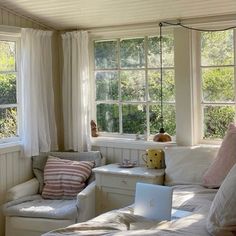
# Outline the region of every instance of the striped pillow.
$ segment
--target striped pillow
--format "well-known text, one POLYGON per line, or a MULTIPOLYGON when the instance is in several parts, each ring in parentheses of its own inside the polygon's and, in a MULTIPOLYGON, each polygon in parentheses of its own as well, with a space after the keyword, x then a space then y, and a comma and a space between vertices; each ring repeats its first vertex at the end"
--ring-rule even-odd
POLYGON ((49 156, 45 166, 44 173, 44 186, 42 194, 42 198, 55 199, 71 199, 75 197, 85 186, 85 182, 90 175, 94 166, 94 162, 86 161, 74 161, 62 159, 55 157, 49 156))

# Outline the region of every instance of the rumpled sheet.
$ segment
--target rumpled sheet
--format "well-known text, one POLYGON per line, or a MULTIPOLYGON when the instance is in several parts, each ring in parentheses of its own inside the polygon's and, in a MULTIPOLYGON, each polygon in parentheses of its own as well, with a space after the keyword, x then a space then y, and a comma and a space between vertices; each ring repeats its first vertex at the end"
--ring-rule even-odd
POLYGON ((213 189, 209 189, 196 185, 179 185, 174 187, 173 202, 173 207, 183 210, 191 211, 192 214, 177 220, 159 222, 146 219, 146 218, 139 216, 133 214, 133 205, 122 209, 110 211, 88 221, 87 222, 75 224, 65 228, 52 231, 42 235, 45 236, 81 236, 104 235, 114 235, 118 236, 123 235, 144 235, 167 236, 171 235, 176 236, 195 236, 210 236, 206 229, 206 218, 212 202, 217 191, 213 189))

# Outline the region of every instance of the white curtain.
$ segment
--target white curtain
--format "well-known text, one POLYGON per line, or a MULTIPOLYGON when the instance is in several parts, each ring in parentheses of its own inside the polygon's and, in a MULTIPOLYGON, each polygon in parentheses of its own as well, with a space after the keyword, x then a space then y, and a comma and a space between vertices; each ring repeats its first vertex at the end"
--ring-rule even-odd
POLYGON ((57 134, 54 109, 54 97, 52 75, 52 52, 51 43, 52 33, 53 32, 29 29, 22 29, 21 36, 21 64, 22 96, 22 101, 23 141, 24 151, 23 155, 28 157, 37 155, 41 152, 46 152, 51 150, 55 150, 58 148, 57 143, 57 134))
POLYGON ((64 61, 63 72, 63 82, 62 86, 63 104, 64 133, 64 145, 66 150, 85 151, 90 149, 90 141, 89 104, 90 85, 89 78, 89 67, 88 44, 88 33, 85 31, 76 31, 74 32, 68 32, 62 35, 63 47, 63 57, 64 61))

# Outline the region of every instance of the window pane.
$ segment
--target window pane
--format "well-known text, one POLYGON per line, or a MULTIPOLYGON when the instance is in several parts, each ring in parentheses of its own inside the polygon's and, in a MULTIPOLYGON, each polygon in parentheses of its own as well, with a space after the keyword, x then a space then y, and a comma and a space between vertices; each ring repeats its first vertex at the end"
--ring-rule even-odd
POLYGON ((119 132, 119 112, 118 105, 112 104, 98 104, 97 107, 97 119, 98 127, 99 131, 108 132, 119 132))
POLYGON ((233 106, 210 106, 210 105, 204 107, 204 126, 205 124, 204 131, 204 138, 223 138, 228 127, 229 123, 234 122, 235 112, 235 107, 233 106))
POLYGON ((145 106, 141 105, 124 105, 122 106, 123 118, 123 131, 124 133, 135 134, 139 132, 142 134, 146 131, 146 111, 145 106))
POLYGON ((224 68, 212 68, 202 69, 202 85, 203 97, 204 101, 234 101, 234 69, 232 68, 226 67, 224 68))
POLYGON ((229 31, 214 32, 210 32, 212 33, 206 32, 201 34, 201 65, 205 66, 214 65, 229 65, 234 63, 234 59, 233 40, 233 30, 227 30, 229 31))
POLYGON ((0 108, 0 138, 6 138, 13 137, 17 135, 17 109, 15 108, 0 108))
MULTIPOLYGON (((176 131, 176 115, 175 106, 170 104, 163 104, 163 109, 164 127, 165 131, 171 135, 174 135, 176 131)), ((151 134, 155 134, 158 133, 161 127, 160 116, 161 109, 160 105, 152 105, 149 110, 150 118, 150 132, 151 134)))
POLYGON ((16 51, 15 42, 4 41, 0 41, 0 71, 15 71, 16 69, 16 63, 15 59, 16 51))
POLYGON ((121 40, 120 45, 120 52, 121 64, 121 68, 143 68, 145 64, 144 47, 144 38, 136 38, 138 39, 133 39, 121 40))
MULTIPOLYGON (((162 64, 163 62, 163 67, 173 67, 174 65, 174 39, 172 35, 165 35, 163 36, 162 45, 162 55, 163 59, 162 64)), ((151 68, 156 68, 160 67, 160 53, 159 55, 160 50, 160 46, 159 37, 151 37, 149 38, 148 39, 148 67, 151 68)))
POLYGON ((16 78, 15 74, 0 74, 0 104, 16 104, 16 78))
POLYGON ((117 68, 117 41, 104 41, 102 42, 95 42, 95 68, 98 69, 104 69, 117 68))
MULTIPOLYGON (((164 71, 163 69, 163 91, 163 100, 166 101, 175 101, 175 87, 174 74, 174 70, 169 70, 165 69, 164 71)), ((148 76, 149 92, 149 96, 152 101, 160 101, 161 97, 161 93, 160 74, 160 70, 153 70, 148 72, 148 76)))
POLYGON ((120 75, 121 79, 121 86, 122 100, 127 101, 143 101, 145 98, 145 75, 144 71, 121 71, 120 75))
POLYGON ((117 72, 97 72, 96 75, 96 99, 99 100, 118 100, 118 77, 117 72))

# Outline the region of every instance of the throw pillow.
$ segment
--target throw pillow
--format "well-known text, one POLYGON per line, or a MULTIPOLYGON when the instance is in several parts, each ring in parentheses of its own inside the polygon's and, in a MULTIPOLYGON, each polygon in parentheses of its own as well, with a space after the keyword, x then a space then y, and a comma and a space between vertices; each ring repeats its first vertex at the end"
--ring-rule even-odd
POLYGON ((223 235, 236 235, 232 233, 232 232, 236 233, 236 190, 235 192, 236 186, 236 164, 235 164, 223 182, 216 195, 213 201, 208 215, 207 222, 206 227, 207 225, 207 229, 210 234, 218 236, 223 235))
POLYGON ((206 172, 203 176, 203 185, 207 187, 214 188, 219 187, 228 173, 232 167, 236 162, 236 128, 234 124, 230 124, 226 134, 222 142, 222 143, 215 160, 210 166, 206 172))
POLYGON ((74 161, 62 159, 55 157, 49 156, 45 166, 44 173, 44 181, 45 185, 43 189, 42 196, 43 198, 54 199, 72 199, 86 186, 85 182, 89 177, 92 171, 93 165, 94 167, 94 162, 86 161, 74 161))
MULTIPOLYGON (((32 158, 32 162, 33 172, 35 176, 39 182, 39 193, 42 194, 42 192, 44 184, 44 169, 49 155, 63 159, 77 161, 93 161, 95 162, 95 166, 93 167, 97 167, 105 164, 105 161, 103 157, 102 159, 101 153, 98 151, 90 151, 88 152, 56 152, 42 153, 38 156, 33 156, 32 158)), ((91 175, 87 181, 88 184, 94 180, 95 179, 93 175, 91 175)))
POLYGON ((169 147, 165 149, 165 160, 166 164, 165 175, 165 180, 164 184, 171 186, 181 184, 202 184, 202 177, 212 162, 216 155, 218 148, 214 147, 204 147, 196 146, 194 147, 169 147))

